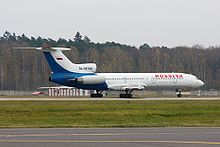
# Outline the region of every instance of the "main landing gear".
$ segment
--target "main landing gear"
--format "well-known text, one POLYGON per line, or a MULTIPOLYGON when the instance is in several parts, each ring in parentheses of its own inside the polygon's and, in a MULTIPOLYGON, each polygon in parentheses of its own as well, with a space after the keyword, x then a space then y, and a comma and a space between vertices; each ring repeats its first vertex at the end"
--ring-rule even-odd
POLYGON ((90 94, 90 97, 97 97, 102 98, 103 96, 102 91, 100 91, 96 90, 96 93, 94 93, 90 94))
POLYGON ((177 97, 182 97, 181 91, 182 93, 182 91, 178 89, 176 90, 177 94, 177 97))
POLYGON ((132 94, 130 93, 134 90, 125 90, 126 93, 124 94, 120 94, 119 97, 122 98, 132 98, 132 94))

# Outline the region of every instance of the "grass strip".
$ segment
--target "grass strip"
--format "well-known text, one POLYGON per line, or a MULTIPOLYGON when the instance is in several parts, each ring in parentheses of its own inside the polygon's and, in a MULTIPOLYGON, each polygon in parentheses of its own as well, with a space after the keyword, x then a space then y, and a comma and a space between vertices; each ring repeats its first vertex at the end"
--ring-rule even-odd
POLYGON ((21 127, 174 127, 178 126, 195 127, 207 126, 218 127, 220 126, 220 101, 0 101, 0 128, 21 127))

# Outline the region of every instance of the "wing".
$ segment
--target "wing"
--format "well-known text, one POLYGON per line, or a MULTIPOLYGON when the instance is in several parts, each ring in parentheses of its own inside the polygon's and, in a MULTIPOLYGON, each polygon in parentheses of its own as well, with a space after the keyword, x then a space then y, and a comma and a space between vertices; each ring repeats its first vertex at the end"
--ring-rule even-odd
POLYGON ((74 87, 62 86, 56 86, 52 87, 38 87, 38 89, 72 89, 74 87))
POLYGON ((125 84, 127 85, 123 84, 124 85, 120 84, 116 84, 118 85, 111 85, 107 88, 114 90, 142 90, 146 88, 146 86, 141 84, 125 84))

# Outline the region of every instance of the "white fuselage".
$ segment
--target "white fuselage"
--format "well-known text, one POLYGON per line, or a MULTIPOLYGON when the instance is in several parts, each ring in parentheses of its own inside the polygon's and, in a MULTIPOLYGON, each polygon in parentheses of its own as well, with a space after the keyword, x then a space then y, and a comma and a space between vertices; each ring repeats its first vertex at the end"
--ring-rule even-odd
POLYGON ((198 88, 205 84, 195 76, 190 74, 180 73, 97 73, 97 75, 99 75, 104 76, 106 80, 106 84, 108 85, 109 89, 122 90, 124 90, 123 87, 132 87, 132 84, 137 90, 139 86, 140 88, 141 89, 145 88, 147 89, 152 88, 179 89, 188 90, 198 88))

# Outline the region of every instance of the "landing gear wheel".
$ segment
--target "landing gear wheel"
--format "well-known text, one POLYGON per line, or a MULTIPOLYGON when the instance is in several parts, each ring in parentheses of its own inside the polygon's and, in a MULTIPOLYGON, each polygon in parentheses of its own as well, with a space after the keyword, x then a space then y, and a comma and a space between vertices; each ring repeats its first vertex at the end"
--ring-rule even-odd
POLYGON ((178 96, 176 97, 182 97, 182 94, 180 93, 176 95, 178 96))
POLYGON ((132 98, 132 94, 127 94, 127 98, 132 98))
POLYGON ((97 93, 98 98, 99 97, 103 97, 103 94, 99 93, 97 93))
POLYGON ((120 98, 124 98, 125 96, 124 95, 126 94, 120 94, 119 96, 120 98))
POLYGON ((90 97, 101 98, 103 97, 102 90, 96 90, 96 93, 94 93, 90 94, 90 97))
POLYGON ((99 93, 94 93, 90 94, 90 97, 101 97, 99 98, 103 97, 103 94, 99 93))
POLYGON ((126 88, 125 92, 127 93, 123 94, 120 94, 119 97, 122 98, 132 98, 132 94, 131 94, 133 90, 127 90, 126 88))
POLYGON ((132 98, 132 94, 120 94, 119 97, 122 98, 132 98))
POLYGON ((177 97, 182 97, 182 93, 181 95, 182 90, 180 89, 176 89, 175 92, 176 90, 177 97))

